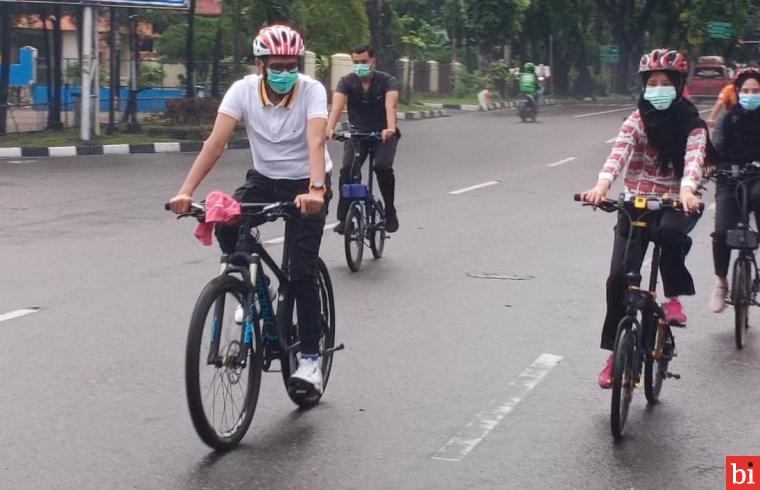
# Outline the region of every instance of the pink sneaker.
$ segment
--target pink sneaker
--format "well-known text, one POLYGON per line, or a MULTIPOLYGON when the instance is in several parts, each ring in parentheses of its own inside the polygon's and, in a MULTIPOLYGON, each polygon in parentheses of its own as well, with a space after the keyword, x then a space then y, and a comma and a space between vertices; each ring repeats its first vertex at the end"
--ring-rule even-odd
POLYGON ((598 382, 599 386, 603 389, 611 389, 613 382, 613 358, 611 354, 598 377, 598 382))
POLYGON ((683 311, 683 307, 678 298, 674 297, 662 305, 665 312, 665 322, 668 324, 685 325, 687 321, 687 317, 683 311))

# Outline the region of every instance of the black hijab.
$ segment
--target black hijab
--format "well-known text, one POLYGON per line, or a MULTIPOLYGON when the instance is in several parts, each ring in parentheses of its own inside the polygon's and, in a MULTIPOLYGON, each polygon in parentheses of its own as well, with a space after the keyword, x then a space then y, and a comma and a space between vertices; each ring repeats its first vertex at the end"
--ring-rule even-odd
MULTIPOLYGON (((721 154, 721 161, 730 164, 741 164, 760 160, 760 110, 750 111, 745 110, 740 104, 736 104, 726 116, 722 126, 724 138, 721 154)), ((737 97, 743 83, 749 78, 754 78, 760 82, 760 78, 753 76, 749 76, 737 82, 737 97)))
MULTIPOLYGON (((655 109, 652 104, 644 99, 644 92, 648 79, 652 72, 647 72, 642 74, 643 89, 638 104, 638 109, 643 121, 649 145, 660 150, 660 164, 662 169, 674 168, 676 174, 679 178, 683 176, 687 141, 689 134, 695 129, 701 127, 707 129, 706 123, 702 120, 696 107, 682 96, 685 82, 685 78, 676 72, 664 71, 673 84, 677 92, 676 98, 668 109, 662 110, 655 109)), ((708 137, 708 153, 712 153, 712 146, 708 137)))

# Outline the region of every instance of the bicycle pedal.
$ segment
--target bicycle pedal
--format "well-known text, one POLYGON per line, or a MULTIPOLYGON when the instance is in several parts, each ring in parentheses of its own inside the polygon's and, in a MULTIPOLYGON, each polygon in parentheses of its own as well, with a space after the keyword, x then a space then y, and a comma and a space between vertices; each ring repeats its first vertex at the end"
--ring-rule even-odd
POLYGON ((337 346, 326 350, 325 349, 324 354, 330 354, 335 352, 340 351, 345 349, 345 347, 343 343, 342 343, 337 346))
POLYGON ((665 373, 665 377, 668 378, 673 378, 677 380, 681 379, 681 375, 676 373, 671 373, 673 372, 666 371, 665 373))

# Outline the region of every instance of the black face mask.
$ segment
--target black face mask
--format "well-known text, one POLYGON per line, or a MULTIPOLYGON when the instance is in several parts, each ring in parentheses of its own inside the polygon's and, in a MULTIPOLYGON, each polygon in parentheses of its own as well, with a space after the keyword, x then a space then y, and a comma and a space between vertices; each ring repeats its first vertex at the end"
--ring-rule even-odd
MULTIPOLYGON (((647 101, 643 97, 643 88, 638 104, 638 109, 643 121, 649 145, 660 151, 660 164, 662 169, 673 168, 679 178, 683 176, 687 139, 690 133, 695 129, 701 127, 706 128, 706 124, 702 121, 696 108, 691 102, 683 98, 682 94, 685 80, 679 75, 673 72, 665 72, 677 90, 677 98, 673 102, 670 107, 664 110, 657 110, 647 101)), ((646 73, 642 77, 643 86, 645 87, 650 73, 646 73)))

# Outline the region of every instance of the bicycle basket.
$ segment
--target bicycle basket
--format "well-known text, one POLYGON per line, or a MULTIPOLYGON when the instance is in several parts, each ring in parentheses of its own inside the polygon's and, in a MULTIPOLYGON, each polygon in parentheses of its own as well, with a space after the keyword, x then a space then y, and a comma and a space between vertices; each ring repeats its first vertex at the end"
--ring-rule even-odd
POLYGON ((343 198, 350 199, 366 199, 369 194, 368 187, 363 184, 344 184, 341 188, 341 194, 343 198))
POLYGON ((760 243, 758 233, 752 230, 746 230, 737 229, 733 230, 727 230, 726 243, 729 248, 734 249, 756 249, 760 243))

